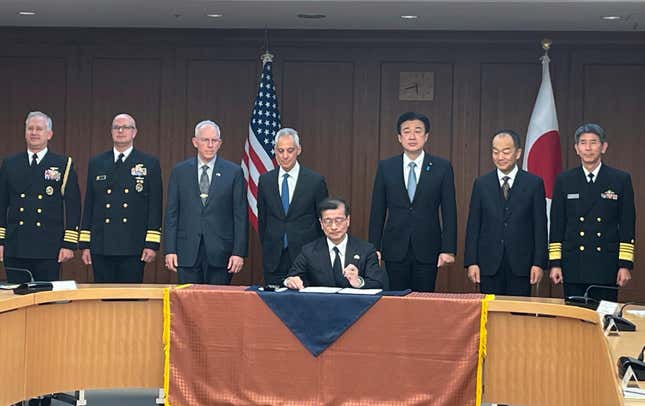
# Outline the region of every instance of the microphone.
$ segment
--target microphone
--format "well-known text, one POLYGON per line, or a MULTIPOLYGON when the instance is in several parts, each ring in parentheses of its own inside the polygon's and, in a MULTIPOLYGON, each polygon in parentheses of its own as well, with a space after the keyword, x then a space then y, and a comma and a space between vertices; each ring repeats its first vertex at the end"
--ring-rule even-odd
POLYGON ((588 286, 583 296, 567 296, 565 299, 565 304, 581 307, 587 308, 595 311, 600 303, 600 301, 592 297, 589 297, 589 292, 593 289, 604 289, 617 290, 620 288, 616 286, 604 285, 597 285, 593 284, 588 286))
POLYGON ((636 327, 634 323, 624 318, 623 317, 623 312, 626 307, 630 305, 645 305, 645 303, 637 301, 627 302, 621 306, 619 312, 615 315, 608 315, 610 314, 604 316, 604 328, 605 330, 612 319, 618 331, 636 331, 636 327))

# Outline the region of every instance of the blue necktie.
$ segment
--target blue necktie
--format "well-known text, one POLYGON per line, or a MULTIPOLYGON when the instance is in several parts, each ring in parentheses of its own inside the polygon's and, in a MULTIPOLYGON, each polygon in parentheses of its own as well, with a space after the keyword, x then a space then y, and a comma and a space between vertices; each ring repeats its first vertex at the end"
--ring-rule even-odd
POLYGON ((417 185, 416 173, 415 172, 416 163, 411 161, 408 165, 410 169, 409 168, 409 173, 407 185, 407 189, 410 202, 412 203, 412 202, 414 198, 417 185))
MULTIPOLYGON (((283 174, 283 180, 281 188, 281 200, 283 209, 286 217, 289 207, 289 192, 288 181, 289 174, 283 174)), ((287 238, 286 231, 283 237, 283 247, 287 249, 288 243, 287 238)))

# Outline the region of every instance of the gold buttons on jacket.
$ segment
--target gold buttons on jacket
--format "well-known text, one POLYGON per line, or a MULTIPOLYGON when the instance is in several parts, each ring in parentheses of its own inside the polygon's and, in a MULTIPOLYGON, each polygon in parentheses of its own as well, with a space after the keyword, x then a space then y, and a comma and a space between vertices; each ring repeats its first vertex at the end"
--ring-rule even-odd
POLYGON ((36 226, 39 227, 41 226, 41 223, 40 222, 36 222, 36 226))
POLYGON ((106 208, 110 208, 111 206, 110 202, 109 204, 108 202, 105 206, 106 208))
POLYGON ((127 208, 128 206, 128 204, 127 203, 123 203, 123 208, 127 208))
POLYGON ((26 197, 25 193, 21 193, 20 196, 21 198, 25 198, 26 197))
POLYGON ((122 221, 123 223, 127 223, 128 219, 127 218, 123 218, 122 221))
POLYGON ((585 249, 584 245, 580 245, 582 246, 579 246, 579 250, 582 251, 586 250, 585 249))
POLYGON ((19 210, 20 212, 24 212, 25 209, 22 207, 20 207, 19 210))
POLYGON ((601 237, 602 235, 602 233, 601 232, 597 232, 597 237, 601 237))
POLYGON ((596 249, 599 253, 601 251, 601 247, 597 247, 596 249))
POLYGON ((23 225, 24 223, 25 222, 21 220, 20 222, 19 220, 19 225, 23 225))
POLYGON ((124 191, 125 194, 128 194, 129 193, 129 189, 127 188, 125 188, 124 191))
POLYGON ((112 192, 112 190, 111 189, 107 189, 106 192, 107 194, 111 194, 112 192))
POLYGON ((585 218, 581 216, 580 219, 579 217, 580 222, 584 222, 585 218))
POLYGON ((42 213, 42 209, 40 208, 38 208, 37 211, 37 213, 42 213))
POLYGON ((39 194, 38 196, 37 194, 37 197, 40 201, 43 197, 43 195, 39 194))
POLYGON ((108 218, 106 218, 105 221, 106 224, 109 224, 110 223, 110 219, 108 218))
POLYGON ((601 217, 597 217, 596 221, 597 219, 597 222, 601 222, 602 220, 602 218, 601 217))
POLYGON ((586 234, 585 233, 584 231, 580 231, 579 235, 582 237, 586 234))

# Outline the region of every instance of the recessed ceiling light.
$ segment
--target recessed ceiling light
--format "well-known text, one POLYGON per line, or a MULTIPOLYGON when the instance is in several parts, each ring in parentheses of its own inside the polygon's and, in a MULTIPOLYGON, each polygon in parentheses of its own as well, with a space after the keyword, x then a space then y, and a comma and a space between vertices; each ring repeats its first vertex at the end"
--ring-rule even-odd
POLYGON ((36 12, 32 11, 19 11, 18 14, 22 16, 32 16, 36 15, 36 12))
POLYGON ((600 17, 604 20, 613 21, 620 20, 624 19, 620 16, 614 15, 609 15, 611 16, 606 16, 600 17))
POLYGON ((312 14, 300 13, 302 14, 297 14, 298 19, 299 18, 306 19, 322 19, 326 18, 326 15, 322 14, 312 14))
POLYGON ((212 14, 207 14, 207 17, 214 18, 219 18, 223 17, 223 14, 215 13, 210 13, 212 14))
POLYGON ((401 15, 400 17, 403 19, 416 19, 419 17, 416 15, 401 15))

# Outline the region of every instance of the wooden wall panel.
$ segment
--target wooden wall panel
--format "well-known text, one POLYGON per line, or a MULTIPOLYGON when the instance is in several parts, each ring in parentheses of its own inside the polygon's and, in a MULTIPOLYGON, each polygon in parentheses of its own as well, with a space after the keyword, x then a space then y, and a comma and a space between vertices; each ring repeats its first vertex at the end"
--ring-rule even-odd
MULTIPOLYGON (((326 176, 332 194, 347 196, 353 205, 352 233, 366 238, 373 177, 378 160, 401 152, 394 127, 398 115, 411 109, 429 115, 432 127, 428 151, 451 160, 455 169, 459 230, 457 263, 440 273, 437 285, 440 291, 472 291, 475 287, 466 279, 463 269, 463 240, 473 179, 493 168, 489 151, 490 135, 496 128, 511 127, 524 135, 540 81, 540 33, 362 32, 278 31, 271 36, 276 86, 284 125, 294 127, 302 134, 303 152, 300 162, 326 176), (435 71, 435 100, 416 102, 398 101, 399 73, 403 71, 435 71)), ((113 116, 123 111, 134 115, 139 126, 136 147, 160 157, 165 182, 175 163, 195 154, 190 139, 196 121, 210 117, 222 125, 224 144, 220 156, 235 162, 240 160, 261 65, 263 32, 249 30, 221 31, 161 30, 73 30, 3 28, 0 40, 0 125, 3 129, 0 156, 23 150, 24 117, 28 110, 38 108, 54 116, 55 135, 51 148, 72 155, 84 190, 89 157, 111 147, 109 127, 113 116)), ((584 120, 598 120, 611 134, 607 162, 633 173, 638 212, 644 210, 645 198, 640 191, 645 182, 638 140, 643 134, 642 103, 645 39, 642 34, 554 33, 551 68, 560 127, 564 167, 573 167, 579 162, 571 147, 571 133, 584 120)), ((243 273, 234 279, 235 283, 261 282, 261 259, 257 235, 252 230, 249 256, 243 273)), ((161 254, 155 264, 146 268, 146 282, 173 283, 177 277, 164 269, 161 254)), ((635 281, 624 297, 644 298, 645 279, 637 273, 644 258, 637 245, 635 281)), ((92 274, 77 259, 64 267, 63 276, 89 282, 92 274)), ((545 280, 540 291, 542 295, 561 295, 545 280)), ((637 241, 643 235, 644 225, 637 223, 637 241)))

